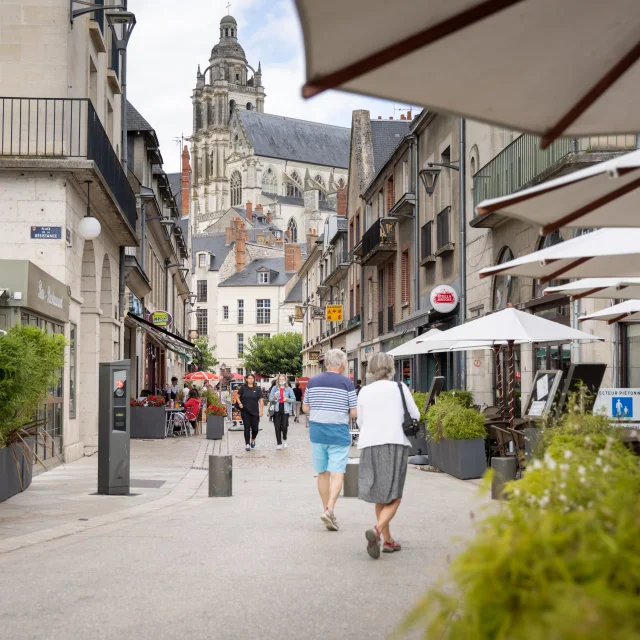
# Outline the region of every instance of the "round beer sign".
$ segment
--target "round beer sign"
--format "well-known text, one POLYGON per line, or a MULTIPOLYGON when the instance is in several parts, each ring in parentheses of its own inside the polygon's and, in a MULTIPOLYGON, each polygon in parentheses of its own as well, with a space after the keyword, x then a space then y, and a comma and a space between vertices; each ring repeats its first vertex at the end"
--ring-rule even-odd
POLYGON ((434 310, 444 314, 453 312, 457 307, 459 298, 457 293, 450 285, 439 285, 432 290, 430 294, 430 303, 434 310))

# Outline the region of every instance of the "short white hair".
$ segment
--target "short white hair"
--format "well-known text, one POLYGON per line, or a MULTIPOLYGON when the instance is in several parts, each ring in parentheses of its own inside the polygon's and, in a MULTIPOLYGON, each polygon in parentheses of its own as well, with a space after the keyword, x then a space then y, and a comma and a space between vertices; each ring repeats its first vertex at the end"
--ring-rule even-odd
POLYGON ((340 349, 331 349, 325 353, 324 363, 326 368, 339 368, 344 365, 346 368, 347 361, 347 357, 345 352, 340 349))
POLYGON ((378 352, 374 354, 368 364, 368 376, 374 381, 387 379, 395 373, 394 357, 387 353, 378 352))

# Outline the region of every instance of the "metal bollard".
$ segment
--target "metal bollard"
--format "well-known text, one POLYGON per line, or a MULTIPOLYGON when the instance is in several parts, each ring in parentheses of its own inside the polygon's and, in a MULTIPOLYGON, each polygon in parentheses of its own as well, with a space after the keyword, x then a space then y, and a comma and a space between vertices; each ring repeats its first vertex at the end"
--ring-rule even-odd
POLYGON ((358 482, 359 458, 352 458, 348 460, 345 474, 343 487, 344 491, 343 493, 344 497, 358 497, 359 493, 358 482))
POLYGON ((504 499, 507 497, 502 493, 506 483, 516 479, 516 474, 517 466, 515 457, 493 457, 491 460, 491 467, 494 472, 491 489, 491 495, 492 499, 504 499))
POLYGON ((209 497, 232 497, 232 455, 209 455, 209 497))

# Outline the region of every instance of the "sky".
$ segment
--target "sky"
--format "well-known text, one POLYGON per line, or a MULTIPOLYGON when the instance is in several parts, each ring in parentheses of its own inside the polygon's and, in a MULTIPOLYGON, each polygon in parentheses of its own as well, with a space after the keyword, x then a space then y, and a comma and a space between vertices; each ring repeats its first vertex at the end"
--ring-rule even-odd
MULTIPOLYGON (((227 0, 129 0, 128 8, 136 14, 137 23, 130 40, 127 58, 127 98, 154 128, 159 138, 166 172, 178 172, 180 164, 180 137, 192 134, 192 112, 191 95, 195 86, 198 63, 203 71, 207 67, 212 48, 219 40, 219 22, 227 14, 227 0)), ((393 112, 405 105, 333 91, 305 101, 301 97, 301 88, 304 83, 304 50, 301 29, 293 0, 231 0, 230 12, 238 22, 238 39, 247 56, 248 64, 255 68, 261 62, 266 95, 264 112, 349 127, 353 109, 369 109, 372 117, 399 118, 399 112, 393 112)))

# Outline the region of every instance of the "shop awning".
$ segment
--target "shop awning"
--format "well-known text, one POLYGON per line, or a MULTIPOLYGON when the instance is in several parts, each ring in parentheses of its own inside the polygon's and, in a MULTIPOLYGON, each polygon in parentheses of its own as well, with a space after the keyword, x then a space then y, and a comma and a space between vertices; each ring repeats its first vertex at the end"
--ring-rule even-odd
POLYGON ((175 334, 154 325, 150 322, 129 312, 127 317, 131 321, 138 327, 149 334, 169 350, 184 356, 192 357, 197 354, 197 349, 196 345, 186 340, 175 334))

